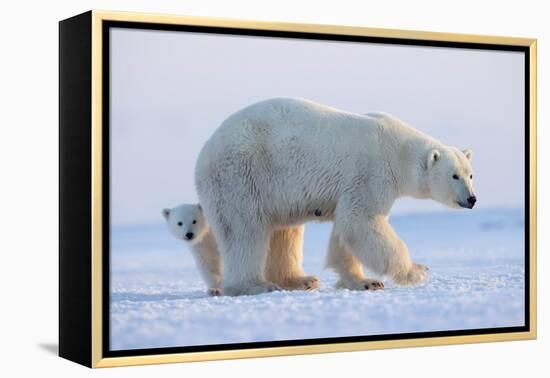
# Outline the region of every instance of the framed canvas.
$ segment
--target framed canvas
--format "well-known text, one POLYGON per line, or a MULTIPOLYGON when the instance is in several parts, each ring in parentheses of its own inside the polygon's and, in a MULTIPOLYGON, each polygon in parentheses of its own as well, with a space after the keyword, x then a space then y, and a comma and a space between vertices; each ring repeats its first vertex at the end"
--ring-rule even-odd
POLYGON ((99 367, 527 339, 536 338, 536 39, 469 35, 325 25, 277 23, 101 11, 91 11, 59 22, 60 152, 59 355, 89 367, 99 367))

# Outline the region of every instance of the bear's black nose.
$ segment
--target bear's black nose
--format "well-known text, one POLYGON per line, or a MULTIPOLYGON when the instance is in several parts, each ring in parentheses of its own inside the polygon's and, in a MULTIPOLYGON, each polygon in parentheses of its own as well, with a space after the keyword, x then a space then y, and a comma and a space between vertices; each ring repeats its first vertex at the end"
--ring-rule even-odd
POLYGON ((189 232, 185 234, 185 238, 188 240, 191 240, 193 238, 194 234, 190 232, 189 232))
POLYGON ((467 200, 468 202, 471 206, 472 207, 474 206, 477 200, 476 196, 469 196, 467 200))

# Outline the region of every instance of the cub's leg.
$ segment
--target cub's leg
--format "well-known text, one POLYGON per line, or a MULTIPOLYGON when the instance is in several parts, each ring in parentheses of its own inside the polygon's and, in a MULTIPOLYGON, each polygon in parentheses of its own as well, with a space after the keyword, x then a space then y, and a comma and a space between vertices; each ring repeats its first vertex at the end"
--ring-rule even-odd
POLYGON ((379 290, 384 288, 384 285, 381 281, 365 277, 362 265, 358 259, 342 244, 340 238, 333 228, 328 248, 327 261, 326 266, 332 269, 338 273, 340 278, 336 285, 337 288, 345 288, 351 290, 379 290))
POLYGON ((201 239, 190 246, 192 254, 195 260, 198 269, 201 276, 207 285, 208 288, 207 293, 212 296, 217 296, 221 295, 221 284, 223 269, 223 265, 212 230, 208 230, 201 239))
POLYGON ((266 260, 265 271, 265 279, 274 283, 287 290, 313 290, 319 288, 319 281, 317 277, 313 276, 306 276, 302 269, 304 225, 296 227, 274 231, 271 238, 269 249, 266 260))

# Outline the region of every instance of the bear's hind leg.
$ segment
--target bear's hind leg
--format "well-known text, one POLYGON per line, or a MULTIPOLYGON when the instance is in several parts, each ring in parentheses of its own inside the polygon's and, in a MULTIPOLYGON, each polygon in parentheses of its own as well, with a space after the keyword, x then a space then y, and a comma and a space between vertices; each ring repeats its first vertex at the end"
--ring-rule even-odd
POLYGON ((275 283, 285 290, 316 290, 319 286, 319 281, 317 277, 313 276, 306 276, 302 269, 303 243, 304 225, 296 227, 274 231, 271 238, 270 245, 266 260, 265 271, 265 276, 268 281, 275 283))
POLYGON ((241 219, 234 222, 239 225, 238 229, 233 229, 226 225, 225 228, 217 227, 216 222, 211 222, 217 240, 219 240, 219 250, 223 260, 222 294, 231 296, 244 295, 252 295, 280 290, 279 286, 264 279, 263 271, 265 264, 265 258, 267 253, 269 232, 261 227, 254 227, 254 224, 241 219))
POLYGON ((362 265, 358 259, 348 250, 342 244, 339 237, 333 229, 330 240, 327 257, 327 267, 333 269, 338 273, 340 278, 336 285, 337 288, 345 288, 351 290, 379 290, 384 288, 384 284, 378 280, 365 277, 364 274, 362 265))

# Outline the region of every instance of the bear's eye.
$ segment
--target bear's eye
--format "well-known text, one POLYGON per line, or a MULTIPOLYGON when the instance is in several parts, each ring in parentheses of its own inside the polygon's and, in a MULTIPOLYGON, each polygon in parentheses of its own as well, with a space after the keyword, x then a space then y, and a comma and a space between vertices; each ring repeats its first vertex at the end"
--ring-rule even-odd
POLYGON ((460 177, 456 174, 455 173, 452 177, 453 179, 458 180, 459 178, 460 177))
POLYGON ((193 219, 192 224, 196 224, 196 220, 194 220, 193 219))
POLYGON ((470 174, 470 179, 473 179, 473 174, 470 174))
POLYGON ((184 224, 182 222, 177 222, 179 223, 176 225, 181 226, 184 224))

